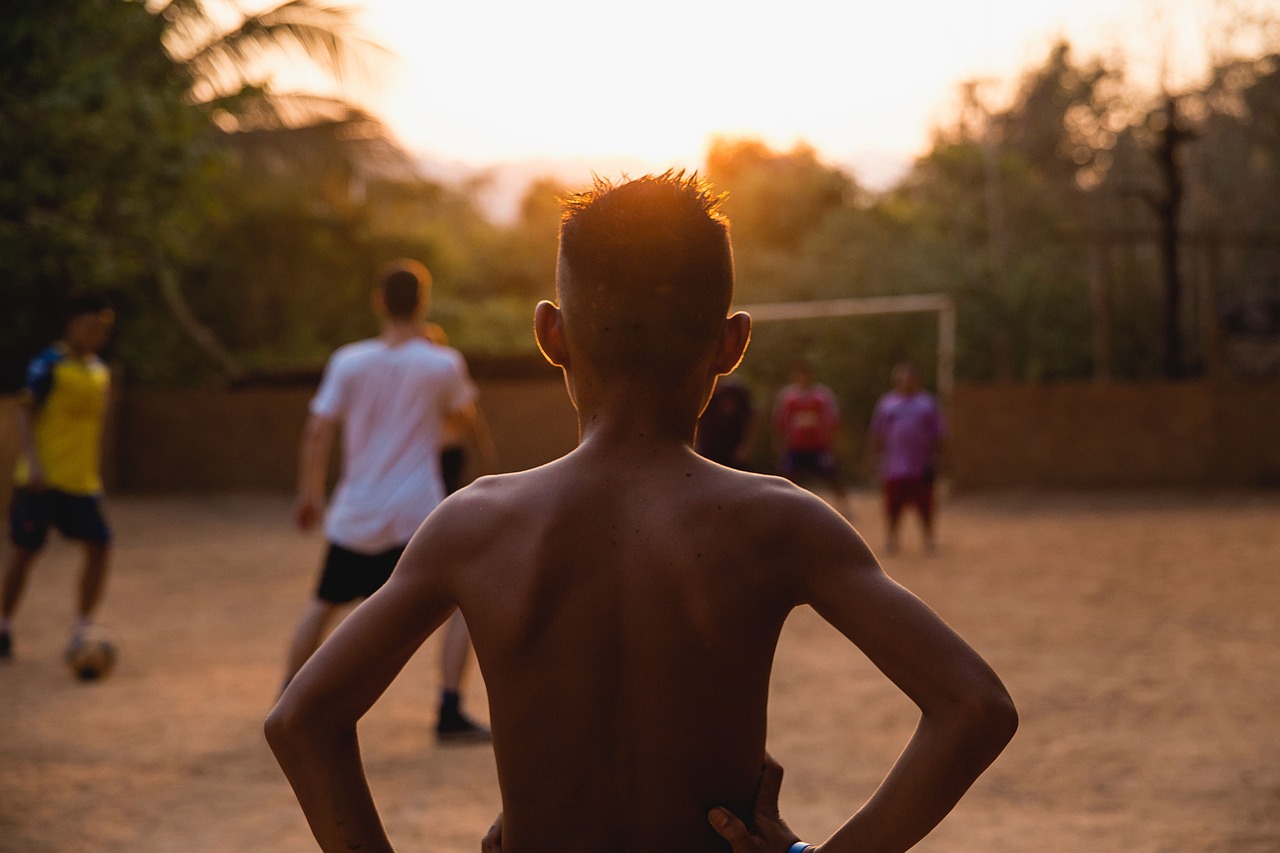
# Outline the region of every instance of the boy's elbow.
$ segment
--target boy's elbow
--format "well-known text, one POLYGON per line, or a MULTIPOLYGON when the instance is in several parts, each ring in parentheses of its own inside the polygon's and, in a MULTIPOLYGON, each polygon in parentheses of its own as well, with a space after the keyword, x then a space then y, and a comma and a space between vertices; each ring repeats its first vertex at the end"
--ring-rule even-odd
POLYGON ((1007 745, 1015 734, 1019 724, 1018 713, 1012 699, 1003 686, 998 681, 975 697, 969 708, 970 725, 990 746, 997 753, 1007 745))
POLYGON ((994 739, 998 741, 1001 749, 1011 741, 1019 726, 1019 715, 1011 697, 1002 687, 997 696, 993 696, 987 705, 987 725, 992 734, 994 739))
POLYGON ((263 728, 266 741, 276 755, 281 757, 299 747, 306 738, 308 727, 305 717, 298 709, 295 703, 290 703, 283 697, 269 713, 265 719, 263 728))
POLYGON ((265 719, 263 727, 265 739, 274 752, 278 754, 289 740, 292 732, 297 730, 289 713, 284 707, 283 702, 277 702, 265 719))

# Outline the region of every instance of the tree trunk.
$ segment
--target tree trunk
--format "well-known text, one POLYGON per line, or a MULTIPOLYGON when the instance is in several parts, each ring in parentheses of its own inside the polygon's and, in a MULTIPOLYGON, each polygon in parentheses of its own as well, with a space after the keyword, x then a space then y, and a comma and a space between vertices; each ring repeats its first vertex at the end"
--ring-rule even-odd
POLYGON ((174 320, 187 337, 203 351, 215 360, 228 378, 235 378, 243 372, 238 362, 217 337, 194 313, 182 292, 178 278, 170 266, 162 259, 154 257, 153 267, 162 297, 174 320))
POLYGON ((1169 95, 1166 100, 1167 123, 1154 157, 1165 183, 1165 192, 1155 205, 1159 226, 1159 237, 1164 279, 1164 306, 1165 376, 1172 379, 1181 378, 1183 371, 1183 362, 1181 340, 1181 304, 1180 249, 1178 229, 1183 199, 1184 189, 1179 160, 1179 149, 1190 135, 1178 129, 1177 97, 1169 95))

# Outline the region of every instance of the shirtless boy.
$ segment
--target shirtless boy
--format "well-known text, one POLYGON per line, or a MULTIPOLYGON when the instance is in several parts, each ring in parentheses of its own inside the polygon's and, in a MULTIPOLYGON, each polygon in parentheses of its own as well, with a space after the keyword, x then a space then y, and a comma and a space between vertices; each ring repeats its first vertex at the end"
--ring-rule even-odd
POLYGON ((725 827, 725 811, 750 821, 765 760, 768 683, 776 642, 789 611, 806 603, 842 632, 921 708, 921 723, 875 795, 819 851, 904 851, 931 830, 1003 748, 1017 725, 1013 706, 998 678, 973 649, 912 594, 885 576, 859 534, 820 499, 782 479, 736 471, 702 459, 691 450, 697 421, 717 379, 737 366, 748 341, 751 319, 741 312, 727 317, 734 282, 727 224, 715 213, 715 199, 698 180, 669 174, 595 189, 569 201, 562 223, 556 285, 559 304, 539 303, 534 326, 543 354, 562 369, 580 421, 580 445, 571 454, 532 471, 482 479, 445 501, 421 526, 387 584, 357 609, 300 671, 266 721, 266 733, 323 850, 391 850, 363 773, 356 724, 427 637, 458 607, 465 615, 489 693, 493 742, 503 803, 501 845, 505 853, 548 851, 702 853, 726 850, 720 833, 737 833, 736 849, 805 850, 780 822, 746 842, 737 820, 725 827))

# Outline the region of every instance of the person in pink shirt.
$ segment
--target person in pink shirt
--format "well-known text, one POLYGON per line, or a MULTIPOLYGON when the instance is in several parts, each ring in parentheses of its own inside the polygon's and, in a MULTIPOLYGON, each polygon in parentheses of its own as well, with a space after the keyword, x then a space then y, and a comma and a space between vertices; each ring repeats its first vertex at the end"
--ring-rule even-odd
POLYGON ((938 403, 932 395, 922 389, 917 368, 911 362, 902 362, 895 366, 892 373, 893 389, 880 398, 874 410, 869 433, 870 453, 878 459, 878 476, 881 484, 887 523, 887 550, 891 553, 897 551, 899 522, 905 507, 914 506, 920 514, 926 551, 932 553, 936 546, 934 531, 935 499, 935 481, 939 456, 946 433, 946 423, 938 403))
POLYGON ((815 382, 811 364, 799 360, 793 368, 793 382, 782 389, 775 398, 773 421, 775 439, 780 448, 779 470, 787 478, 794 481, 806 474, 812 474, 824 482, 832 493, 837 510, 847 518, 852 518, 848 498, 840 478, 834 455, 834 439, 839 420, 839 412, 835 396, 829 387, 815 382))

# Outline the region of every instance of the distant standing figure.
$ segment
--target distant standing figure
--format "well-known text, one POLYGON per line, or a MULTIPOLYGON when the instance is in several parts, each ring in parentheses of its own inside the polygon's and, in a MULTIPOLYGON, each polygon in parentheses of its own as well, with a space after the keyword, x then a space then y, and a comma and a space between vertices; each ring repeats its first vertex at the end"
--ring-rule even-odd
POLYGON ((945 419, 935 398, 921 388, 918 370, 912 362, 902 362, 894 367, 892 375, 893 389, 882 396, 876 405, 870 427, 870 451, 878 460, 878 470, 887 522, 887 549, 893 553, 899 546, 898 528, 903 509, 914 505, 921 517, 925 549, 931 553, 936 547, 934 531, 935 487, 938 459, 946 433, 945 419))
POLYGON ((847 518, 852 518, 848 498, 840 478, 834 454, 834 439, 839 420, 839 411, 834 393, 825 385, 816 383, 811 365, 801 360, 793 368, 793 381, 777 394, 773 412, 773 427, 776 441, 781 450, 779 468, 783 475, 794 481, 806 474, 814 475, 824 482, 833 494, 837 510, 847 518))
POLYGON ((0 614, 0 660, 13 656, 10 620, 22 596, 29 570, 45 543, 50 525, 84 545, 84 563, 79 587, 76 618, 72 631, 72 646, 84 634, 102 597, 107 572, 111 535, 101 509, 102 483, 100 473, 102 436, 110 381, 109 370, 98 355, 109 339, 116 318, 108 301, 100 294, 86 293, 71 299, 62 338, 33 359, 27 373, 20 424, 21 445, 15 477, 10 530, 13 551, 5 573, 0 614))
MULTIPOLYGON (((441 669, 442 691, 437 736, 443 739, 484 739, 488 732, 460 713, 460 686, 470 654, 471 644, 469 632, 462 614, 459 610, 452 615, 446 625, 441 650, 441 669)), ((491 473, 497 470, 497 454, 485 416, 478 403, 473 403, 469 416, 447 418, 443 423, 440 440, 439 468, 446 498, 465 486, 468 440, 480 454, 482 468, 491 473)), ((459 351, 449 346, 447 334, 439 324, 427 321, 422 328, 423 337, 451 359, 464 375, 469 375, 465 359, 459 351)))
POLYGON ((695 446, 696 452, 706 458, 726 466, 740 470, 749 470, 747 459, 747 446, 754 415, 751 393, 745 385, 727 376, 720 378, 698 423, 695 446))
MULTIPOLYGON (((445 422, 441 437, 440 468, 446 496, 450 495, 462 488, 466 471, 468 440, 474 446, 481 458, 481 466, 490 473, 497 469, 497 454, 487 422, 482 410, 476 403, 473 417, 449 419, 445 422)), ((423 325, 423 336, 457 362, 461 370, 468 372, 465 360, 461 353, 450 346, 447 334, 438 323, 428 322, 423 325)))
MULTIPOLYGON (((380 336, 341 347, 332 355, 310 408, 311 415, 301 441, 296 522, 303 531, 314 527, 322 515, 329 455, 340 425, 342 436, 342 473, 324 520, 329 545, 315 597, 305 612, 290 643, 285 679, 287 685, 316 650, 340 607, 372 595, 387 581, 412 535, 445 496, 438 460, 442 434, 449 420, 474 418, 476 391, 460 358, 422 338, 421 321, 429 302, 430 273, 415 261, 398 261, 386 271, 373 297, 382 328, 380 336)), ((488 730, 461 714, 458 687, 470 649, 464 624, 446 638, 442 671, 443 691, 437 736, 446 741, 488 739, 488 730)))

